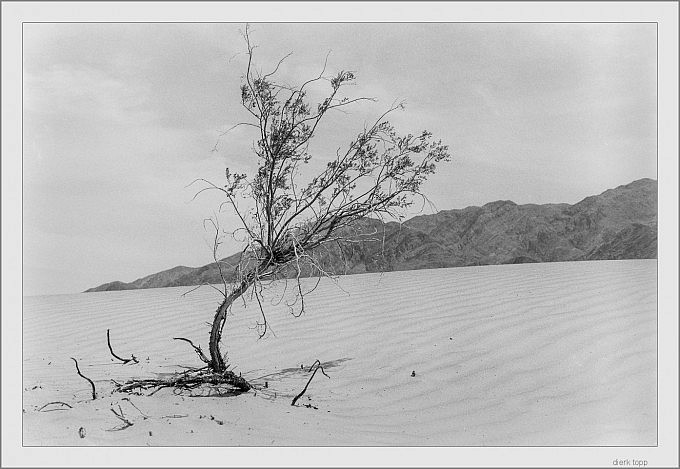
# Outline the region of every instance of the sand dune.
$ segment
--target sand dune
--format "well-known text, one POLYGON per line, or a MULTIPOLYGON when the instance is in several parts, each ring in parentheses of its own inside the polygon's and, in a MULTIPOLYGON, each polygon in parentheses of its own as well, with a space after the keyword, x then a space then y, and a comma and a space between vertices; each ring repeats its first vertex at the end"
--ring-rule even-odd
POLYGON ((220 299, 215 291, 206 287, 182 297, 186 287, 24 298, 23 320, 24 445, 315 445, 370 446, 655 445, 657 441, 656 260, 637 260, 492 266, 356 275, 339 278, 339 286, 326 278, 307 299, 307 312, 300 318, 291 317, 285 303, 273 304, 284 291, 282 283, 268 290, 266 310, 272 332, 259 341, 253 328, 260 312, 254 305, 237 305, 228 319, 224 340, 230 363, 260 390, 229 398, 179 396, 165 389, 151 397, 111 394, 110 379, 148 376, 201 364, 188 345, 171 339, 179 335, 207 345, 208 322, 220 299), (330 378, 317 374, 301 402, 318 408, 291 407, 290 402, 310 378, 305 368, 319 358, 330 378), (113 363, 105 343, 107 327, 117 354, 141 358, 138 366, 113 363), (78 359, 84 374, 96 381, 101 397, 91 402, 88 384, 76 375, 70 356, 78 359), (109 431, 121 423, 110 410, 119 406, 134 425, 122 431, 109 431), (74 408, 44 412, 37 409, 49 401, 63 401, 74 408), (78 436, 79 427, 85 428, 85 439, 78 436))

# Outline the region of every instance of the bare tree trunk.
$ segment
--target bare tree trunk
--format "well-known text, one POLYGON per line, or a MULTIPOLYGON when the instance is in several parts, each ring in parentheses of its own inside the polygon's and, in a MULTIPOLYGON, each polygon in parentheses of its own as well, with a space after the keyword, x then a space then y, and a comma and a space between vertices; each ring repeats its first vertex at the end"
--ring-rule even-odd
POLYGON ((226 365, 220 351, 219 343, 229 307, 255 282, 255 273, 250 273, 242 280, 239 286, 226 297, 217 310, 213 321, 210 335, 209 348, 211 362, 210 367, 214 372, 223 373, 226 369, 226 365))

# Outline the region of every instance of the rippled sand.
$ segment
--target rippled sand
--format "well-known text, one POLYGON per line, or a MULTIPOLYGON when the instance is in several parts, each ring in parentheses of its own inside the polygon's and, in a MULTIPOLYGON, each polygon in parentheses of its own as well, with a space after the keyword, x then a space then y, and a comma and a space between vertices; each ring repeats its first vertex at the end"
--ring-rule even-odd
POLYGON ((291 317, 284 302, 275 304, 284 290, 282 283, 268 290, 265 309, 272 331, 259 341, 254 328, 260 312, 255 303, 235 305, 223 338, 230 363, 259 389, 236 397, 190 397, 163 390, 152 396, 111 394, 110 380, 142 377, 202 364, 188 345, 171 339, 179 335, 207 347, 208 324, 219 302, 219 294, 207 286, 182 297, 189 287, 24 298, 23 319, 23 440, 25 445, 73 445, 422 446, 657 445, 656 260, 634 260, 489 266, 342 276, 337 285, 326 278, 306 300, 306 313, 300 318, 291 317), (290 402, 309 379, 307 367, 319 358, 330 378, 317 374, 299 404, 311 405, 291 407, 290 402), (113 363, 105 342, 108 328, 115 351, 121 356, 137 355, 140 365, 113 363), (88 383, 76 375, 71 357, 78 359, 83 373, 96 381, 100 397, 92 402, 88 383), (109 409, 119 407, 134 425, 121 431, 110 431, 121 423, 109 409), (38 412, 49 401, 61 401, 72 406, 53 405, 38 412))

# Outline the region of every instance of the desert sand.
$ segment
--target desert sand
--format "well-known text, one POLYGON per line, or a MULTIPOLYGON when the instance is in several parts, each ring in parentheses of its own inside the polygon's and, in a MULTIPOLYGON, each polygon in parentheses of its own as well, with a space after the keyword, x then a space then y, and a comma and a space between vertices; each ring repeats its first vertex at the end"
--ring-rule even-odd
POLYGON ((284 302, 273 305, 283 292, 283 282, 268 291, 265 309, 272 331, 260 340, 254 328, 260 313, 255 303, 236 305, 227 321, 223 342, 230 364, 258 389, 235 397, 191 397, 163 389, 151 397, 112 393, 111 379, 150 377, 202 364, 188 345, 171 339, 184 336, 207 348, 208 324, 220 300, 218 292, 205 286, 182 297, 188 287, 23 298, 23 445, 166 446, 515 446, 657 445, 657 325, 656 260, 635 260, 487 266, 344 276, 336 283, 326 278, 306 300, 306 313, 298 319, 291 316, 284 302), (289 404, 310 378, 306 368, 319 358, 330 378, 318 373, 296 407, 289 404), (140 364, 122 364, 112 359, 106 344, 107 328, 116 354, 139 357, 140 364), (92 401, 89 384, 77 375, 71 357, 77 358, 83 373, 95 381, 99 396, 92 401), (124 430, 111 408, 123 413, 133 425, 124 430))

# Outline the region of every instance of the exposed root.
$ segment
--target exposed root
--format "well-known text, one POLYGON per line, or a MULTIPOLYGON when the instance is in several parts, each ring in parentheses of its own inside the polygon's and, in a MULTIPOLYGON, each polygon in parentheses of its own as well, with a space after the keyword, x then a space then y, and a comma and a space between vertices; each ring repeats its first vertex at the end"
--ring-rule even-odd
POLYGON ((139 363, 137 358, 133 355, 131 355, 131 358, 127 359, 121 357, 114 353, 110 340, 110 329, 107 329, 107 344, 110 352, 113 357, 125 364, 132 362, 133 363, 139 363))
POLYGON ((325 372, 319 360, 317 359, 307 372, 311 372, 313 368, 315 370, 312 374, 303 390, 291 401, 291 406, 295 406, 295 405, 299 398, 303 396, 316 373, 320 369, 323 374, 328 378, 330 378, 325 372))
POLYGON ((40 412, 56 411, 63 410, 68 410, 63 407, 61 407, 46 409, 48 406, 53 405, 59 405, 64 406, 69 408, 73 407, 69 404, 65 402, 59 401, 55 401, 47 403, 38 409, 36 409, 40 412))
POLYGON ((97 397, 95 385, 93 381, 89 378, 83 375, 80 370, 78 364, 77 360, 72 357, 70 358, 74 361, 77 373, 79 376, 88 381, 91 386, 92 400, 96 400, 97 397))
POLYGON ((200 369, 178 373, 166 378, 150 379, 134 379, 121 384, 114 383, 116 392, 126 393, 150 391, 149 397, 164 388, 172 388, 176 394, 186 391, 203 390, 208 389, 208 396, 213 395, 212 390, 217 395, 234 395, 246 392, 251 389, 251 385, 243 378, 228 370, 221 374, 205 369, 200 369))

